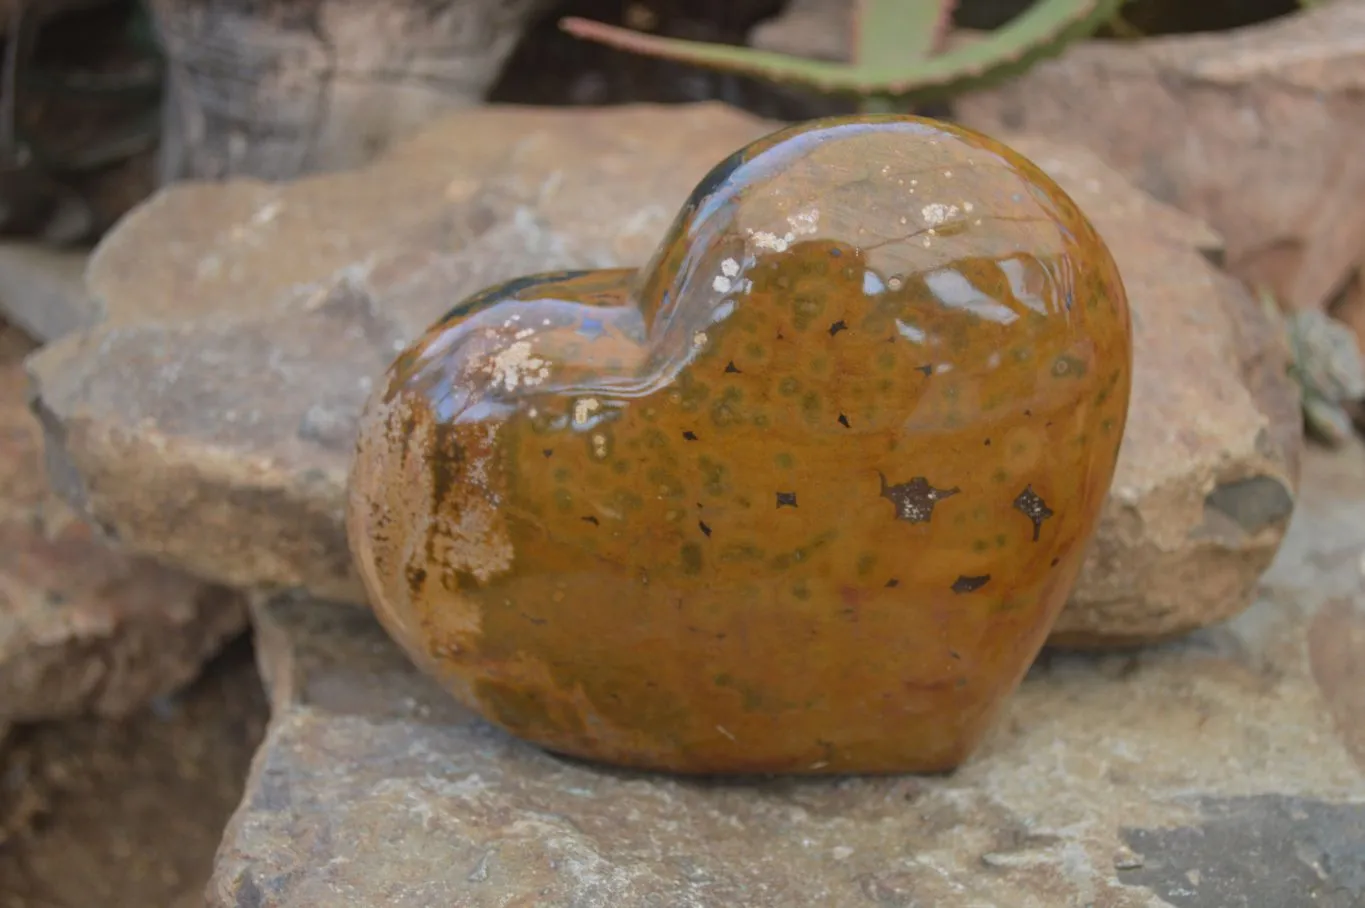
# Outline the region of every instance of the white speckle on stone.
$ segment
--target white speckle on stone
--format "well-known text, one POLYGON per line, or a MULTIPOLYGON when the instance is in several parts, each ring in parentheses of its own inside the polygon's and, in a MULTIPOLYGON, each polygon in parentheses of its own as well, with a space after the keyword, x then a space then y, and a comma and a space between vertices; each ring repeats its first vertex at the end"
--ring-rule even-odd
POLYGON ((797 236, 814 234, 818 230, 819 210, 813 208, 788 217, 787 220, 793 234, 797 236))
POLYGON ((275 200, 264 205, 254 213, 251 219, 251 223, 255 226, 262 226, 270 223, 277 217, 284 207, 282 202, 275 200))
POLYGON ((893 275, 887 280, 887 285, 891 291, 899 291, 904 285, 903 278, 899 275, 893 275))
POLYGON ((738 275, 740 270, 740 264, 733 258, 727 258, 721 262, 721 271, 724 276, 732 278, 738 275))
POLYGON ((716 725, 716 730, 731 741, 735 741, 737 740, 734 734, 722 726, 720 725, 716 725))
POLYGON ((599 433, 592 436, 593 453, 599 459, 605 459, 607 455, 607 448, 605 435, 599 433))
POLYGON ((850 847, 849 846, 836 846, 831 850, 831 854, 835 861, 844 861, 853 854, 855 850, 850 847))
POLYGON ((489 362, 489 370, 495 384, 501 385, 508 391, 514 390, 518 385, 530 386, 540 383, 546 365, 544 360, 533 355, 530 343, 524 340, 518 340, 494 355, 489 362))
POLYGON ((729 293, 732 288, 732 282, 730 278, 723 275, 718 275, 713 279, 712 286, 713 290, 718 293, 729 293))
POLYGON ((515 335, 515 339, 521 340, 534 334, 536 330, 529 328, 518 331, 515 335))
POLYGON ((897 319, 896 323, 898 331, 905 338, 913 343, 923 343, 926 337, 924 331, 916 327, 897 319))
POLYGON ((953 175, 952 170, 945 170, 943 173, 944 177, 951 179, 953 175))
POLYGON ((693 346, 699 348, 705 345, 708 339, 706 333, 702 331, 696 331, 693 336, 693 346))
POLYGON ((573 414, 573 422, 580 425, 586 424, 593 413, 600 409, 600 402, 594 398, 584 398, 578 400, 574 403, 573 414))
POLYGON ((972 202, 968 201, 964 201, 962 207, 964 212, 970 214, 974 210, 974 206, 972 202))
POLYGON ((773 233, 765 231, 751 232, 751 237, 756 247, 777 252, 786 251, 790 241, 790 237, 779 237, 773 233))
POLYGON ((932 227, 942 224, 959 213, 959 208, 955 205, 947 205, 940 203, 934 203, 923 206, 921 213, 926 224, 932 227))

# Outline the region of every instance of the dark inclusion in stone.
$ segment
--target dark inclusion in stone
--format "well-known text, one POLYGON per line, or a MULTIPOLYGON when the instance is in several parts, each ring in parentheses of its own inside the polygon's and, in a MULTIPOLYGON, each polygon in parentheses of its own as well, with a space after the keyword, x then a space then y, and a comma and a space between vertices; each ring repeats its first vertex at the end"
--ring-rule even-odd
POLYGON ((585 516, 580 519, 583 521, 591 524, 595 526, 599 525, 599 520, 594 516, 585 516))
POLYGON ((1031 520, 1033 525, 1033 541, 1038 541, 1043 522, 1055 514, 1040 496, 1032 490, 1030 484, 1014 499, 1013 506, 1031 520))
POLYGON ((733 361, 729 361, 726 366, 724 371, 727 373, 731 373, 738 374, 742 372, 735 365, 733 361))
POLYGON ((703 521, 699 521, 698 524, 699 528, 705 536, 710 537, 712 532, 711 528, 703 521))
POLYGON ((939 501, 958 493, 959 488, 943 489, 933 488, 925 477, 915 477, 905 483, 888 485, 885 476, 879 473, 881 484, 880 496, 892 502, 895 507, 897 519, 904 520, 911 523, 928 523, 932 517, 934 505, 939 501))
POLYGON ((847 330, 847 326, 844 320, 841 319, 831 324, 829 330, 829 334, 832 336, 843 330, 847 330))
POLYGON ((683 436, 685 440, 692 441, 696 441, 697 437, 695 433, 689 430, 683 432, 683 436))
POLYGON ((841 413, 838 418, 838 422, 846 428, 850 428, 850 423, 846 415, 841 413))
POLYGON ((776 492, 776 507, 781 508, 785 506, 793 507, 797 507, 797 496, 795 492, 776 492))
POLYGON ((956 593, 960 594, 972 592, 981 588, 990 580, 990 574, 975 576, 960 575, 952 585, 951 589, 956 593))

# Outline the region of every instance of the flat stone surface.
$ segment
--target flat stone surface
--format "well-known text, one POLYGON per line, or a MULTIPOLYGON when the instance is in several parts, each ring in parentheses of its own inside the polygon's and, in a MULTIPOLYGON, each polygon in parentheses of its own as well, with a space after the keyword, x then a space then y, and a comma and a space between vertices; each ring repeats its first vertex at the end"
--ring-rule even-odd
POLYGON ((224 642, 246 626, 246 608, 241 596, 108 547, 91 528, 50 495, 42 462, 41 429, 26 408, 26 381, 21 362, 33 343, 0 321, 0 515, 0 724, 92 713, 120 716, 188 682, 224 642))
POLYGON ((625 773, 552 757, 470 717, 415 671, 365 613, 286 598, 256 604, 259 650, 274 716, 241 804, 226 832, 209 889, 210 906, 300 906, 338 902, 356 906, 657 905, 682 906, 1096 906, 1100 908, 1358 907, 1365 899, 1365 641, 1365 450, 1355 444, 1344 452, 1309 451, 1299 512, 1256 603, 1234 620, 1171 643, 1123 654, 1043 654, 981 750, 955 774, 931 777, 701 781, 625 773))
POLYGON ((1226 237, 1228 267, 1241 278, 1268 284, 1285 306, 1322 308, 1361 263, 1365 242, 1365 159, 1356 152, 1365 142, 1365 4, 1352 0, 1336 0, 1252 27, 1224 33, 1082 43, 999 87, 954 100, 955 113, 965 124, 989 131, 1029 132, 1090 148, 1145 191, 1207 221, 1226 237))
MULTIPOLYGON (((536 271, 644 263, 696 181, 729 153, 773 126, 718 104, 581 110, 480 109, 444 119, 367 169, 280 185, 247 181, 172 187, 130 215, 98 248, 89 271, 90 296, 105 312, 100 326, 64 337, 31 361, 60 488, 65 498, 132 548, 236 587, 303 588, 323 598, 357 602, 364 598, 349 556, 341 517, 357 413, 396 351, 454 303, 493 282, 536 271)), ((1092 154, 1039 139, 1010 140, 1054 175, 1090 215, 1115 251, 1135 312, 1136 369, 1128 432, 1097 545, 1059 630, 1073 644, 1118 643, 1175 634, 1242 610, 1282 535, 1291 507, 1300 439, 1295 390, 1285 375, 1285 348, 1276 327, 1240 288, 1209 264, 1222 240, 1201 223, 1134 190, 1092 154)))

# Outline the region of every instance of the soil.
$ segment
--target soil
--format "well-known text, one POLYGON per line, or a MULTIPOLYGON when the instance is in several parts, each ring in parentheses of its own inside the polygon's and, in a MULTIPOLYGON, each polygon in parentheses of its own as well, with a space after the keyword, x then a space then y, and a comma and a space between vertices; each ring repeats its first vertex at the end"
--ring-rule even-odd
POLYGON ((241 796, 252 755, 262 739, 269 711, 254 664, 250 637, 235 640, 182 694, 156 702, 147 711, 120 721, 86 719, 15 729, 0 749, 0 908, 99 908, 103 906, 199 907, 222 831, 241 796))

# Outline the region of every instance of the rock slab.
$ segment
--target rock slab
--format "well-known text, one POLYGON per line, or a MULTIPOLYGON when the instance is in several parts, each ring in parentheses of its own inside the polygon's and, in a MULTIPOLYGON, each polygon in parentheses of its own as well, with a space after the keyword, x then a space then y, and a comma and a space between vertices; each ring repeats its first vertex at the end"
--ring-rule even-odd
POLYGON ((243 597, 139 558, 116 552, 102 542, 95 530, 50 495, 42 461, 42 432, 26 406, 26 381, 21 360, 33 347, 28 339, 0 321, 0 527, 0 725, 90 713, 120 716, 188 682, 224 642, 247 625, 243 597))
POLYGON ((1333 0, 1255 26, 1222 33, 1083 43, 997 88, 955 100, 955 113, 963 123, 983 130, 1033 133, 1090 148, 1147 193, 1204 219, 1226 237, 1228 268, 1241 279, 1268 285, 1286 308, 1323 308, 1361 264, 1365 241, 1365 160, 1356 152, 1365 142, 1365 5, 1355 0, 1333 0))
MULTIPOLYGON (((490 283, 537 271, 644 263, 696 181, 727 154, 774 127, 720 104, 567 111, 483 108, 450 116, 367 168, 276 185, 247 181, 172 187, 131 214, 98 248, 88 271, 89 297, 104 321, 55 342, 31 362, 63 496, 130 547, 233 587, 304 588, 325 600, 364 601, 342 528, 345 482, 359 410, 393 355, 455 302, 490 283)), ((1210 264, 1222 240, 1203 224, 1138 192, 1087 151, 1035 139, 1005 137, 1059 180, 1095 221, 1117 258, 1135 314, 1136 367, 1128 430, 1100 535, 1056 638, 1074 645, 1126 643, 1169 636, 1225 618, 1245 607, 1282 537, 1293 505, 1300 437, 1296 390, 1285 376, 1286 348, 1274 324, 1236 284, 1210 264)))
POLYGON ((1122 908, 1324 905, 1353 908, 1365 901, 1365 706, 1357 693, 1365 654, 1365 450, 1310 454, 1299 512, 1255 605, 1225 625, 1133 654, 1051 654, 1037 663, 981 751, 951 776, 703 781, 624 773, 548 756, 473 719, 412 668, 364 611, 324 608, 301 597, 256 602, 259 651, 274 715, 241 803, 221 844, 207 898, 211 906, 290 908, 339 901, 355 906, 658 905, 681 906, 1098 906, 1122 908))

